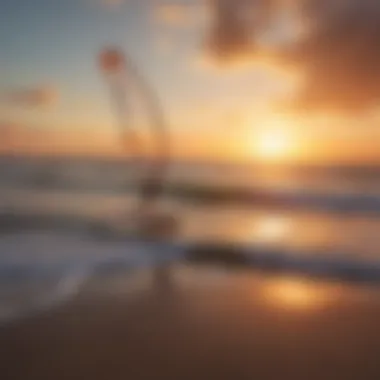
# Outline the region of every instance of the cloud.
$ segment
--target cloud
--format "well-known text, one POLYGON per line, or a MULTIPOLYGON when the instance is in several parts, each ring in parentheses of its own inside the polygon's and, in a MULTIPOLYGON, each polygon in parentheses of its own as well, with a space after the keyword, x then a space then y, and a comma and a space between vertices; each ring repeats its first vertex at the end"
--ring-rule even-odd
POLYGON ((222 63, 235 61, 237 57, 246 56, 253 57, 257 50, 257 42, 255 38, 266 24, 268 19, 269 12, 272 6, 272 1, 268 0, 259 2, 256 0, 214 0, 209 2, 211 9, 211 25, 209 29, 209 33, 206 39, 206 47, 213 56, 222 63))
POLYGON ((197 26, 203 23, 207 17, 207 8, 205 5, 204 0, 196 0, 198 1, 186 2, 157 2, 154 6, 154 18, 159 24, 172 27, 176 27, 197 26))
POLYGON ((155 19, 160 23, 170 26, 179 26, 184 24, 188 22, 189 16, 190 16, 189 7, 184 4, 178 3, 160 3, 156 4, 154 12, 155 12, 155 19))
POLYGON ((4 91, 1 95, 1 99, 7 103, 15 106, 32 107, 49 107, 55 105, 58 100, 59 96, 58 90, 52 86, 40 85, 42 86, 38 86, 27 88, 22 88, 12 89, 4 91))
POLYGON ((263 49, 268 48, 263 41, 263 37, 280 15, 291 10, 292 16, 289 22, 299 22, 303 27, 303 32, 284 44, 270 46, 272 59, 280 65, 287 65, 302 73, 303 80, 290 105, 301 110, 327 110, 345 113, 366 110, 380 103, 380 4, 377 0, 216 0, 209 2, 213 17, 205 43, 206 51, 220 64, 228 64, 242 57, 248 57, 253 61, 263 56, 263 49))
POLYGON ((313 1, 304 11, 303 16, 306 20, 310 20, 310 33, 292 48, 287 57, 290 62, 304 71, 305 79, 303 85, 295 99, 297 107, 303 109, 328 109, 346 112, 351 111, 360 111, 376 106, 380 101, 380 4, 373 0, 353 0, 341 1, 335 0, 324 7, 312 7, 313 1))

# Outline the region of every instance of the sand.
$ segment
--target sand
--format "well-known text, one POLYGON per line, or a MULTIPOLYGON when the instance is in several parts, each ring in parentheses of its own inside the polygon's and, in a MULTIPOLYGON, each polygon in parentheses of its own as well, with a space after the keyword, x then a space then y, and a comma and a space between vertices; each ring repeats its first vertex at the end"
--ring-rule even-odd
POLYGON ((151 274, 146 272, 134 275, 122 274, 94 279, 85 286, 77 297, 51 311, 0 328, 0 376, 1 380, 34 379, 42 380, 85 379, 166 379, 319 379, 380 379, 380 294, 377 288, 312 281, 290 277, 281 277, 250 273, 241 270, 219 271, 213 269, 178 267, 173 269, 170 282, 152 280, 151 274))

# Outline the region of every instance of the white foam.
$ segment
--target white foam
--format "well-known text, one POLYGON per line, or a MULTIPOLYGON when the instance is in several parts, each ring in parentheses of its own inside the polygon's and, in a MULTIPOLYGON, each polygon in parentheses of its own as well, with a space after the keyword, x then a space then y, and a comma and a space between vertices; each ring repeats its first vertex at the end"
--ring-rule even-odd
POLYGON ((15 236, 6 236, 0 239, 0 323, 4 323, 52 308, 73 297, 79 292, 84 282, 93 274, 100 275, 116 269, 138 268, 153 266, 157 261, 167 260, 171 261, 180 256, 182 251, 173 245, 172 250, 169 246, 164 247, 159 244, 118 241, 98 241, 78 235, 64 235, 57 233, 26 233, 15 236))

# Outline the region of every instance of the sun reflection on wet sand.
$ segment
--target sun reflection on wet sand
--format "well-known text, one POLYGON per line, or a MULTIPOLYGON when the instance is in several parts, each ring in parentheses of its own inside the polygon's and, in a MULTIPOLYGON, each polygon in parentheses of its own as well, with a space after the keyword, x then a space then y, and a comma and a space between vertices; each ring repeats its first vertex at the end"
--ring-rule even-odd
POLYGON ((281 278, 268 279, 263 285, 262 292, 265 302, 286 311, 304 311, 320 309, 325 307, 335 299, 337 295, 337 291, 332 287, 323 286, 320 284, 315 284, 313 281, 295 277, 279 277, 281 278))

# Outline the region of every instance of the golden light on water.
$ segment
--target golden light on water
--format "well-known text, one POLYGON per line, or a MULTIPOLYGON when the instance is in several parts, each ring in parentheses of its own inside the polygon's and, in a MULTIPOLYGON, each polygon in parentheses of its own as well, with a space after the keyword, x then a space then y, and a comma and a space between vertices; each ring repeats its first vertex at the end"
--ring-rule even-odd
POLYGON ((273 244, 278 243, 284 240, 290 234, 291 230, 291 221, 287 217, 280 215, 267 215, 258 219, 254 227, 253 235, 255 242, 262 244, 273 244))
POLYGON ((323 307, 330 298, 332 294, 328 289, 323 288, 312 282, 304 279, 292 278, 280 278, 278 279, 270 280, 264 285, 263 294, 265 301, 281 309, 291 311, 301 311, 314 310, 323 307))

